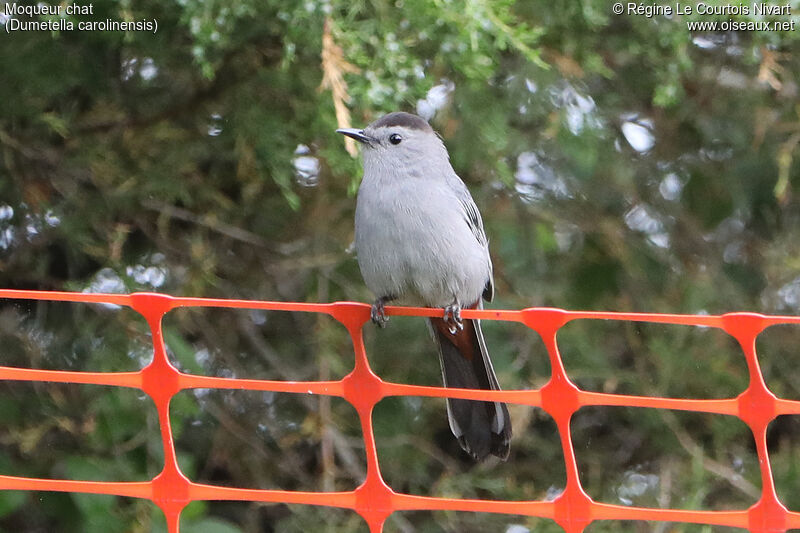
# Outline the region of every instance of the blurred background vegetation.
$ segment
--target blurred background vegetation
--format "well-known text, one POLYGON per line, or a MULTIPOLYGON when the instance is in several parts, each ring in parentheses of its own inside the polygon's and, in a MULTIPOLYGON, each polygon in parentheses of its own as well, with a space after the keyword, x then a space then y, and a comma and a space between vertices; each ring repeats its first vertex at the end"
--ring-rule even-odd
MULTIPOLYGON (((158 32, 18 32, 0 36, 0 287, 104 292, 157 291, 179 295, 296 301, 370 300, 349 247, 360 164, 333 129, 364 124, 391 110, 419 112, 441 132, 456 167, 483 212, 495 265, 497 308, 547 307, 710 314, 737 310, 797 314, 800 298, 800 122, 798 31, 689 34, 681 17, 614 16, 607 0, 563 1, 339 0, 99 1, 88 20, 158 20, 158 32)), ((229 391, 185 391, 170 406, 181 466, 191 479, 232 486, 314 490, 351 490, 363 480, 365 464, 358 420, 351 406, 339 399, 229 391)), ((741 509, 755 503, 761 490, 757 460, 749 428, 736 418, 640 409, 594 408, 578 411, 571 427, 584 487, 596 501, 687 509, 741 509)), ((153 403, 133 390, 5 382, 0 393, 0 473, 70 479, 147 480, 164 464, 153 403)), ((376 435, 384 477, 395 490, 428 495, 524 500, 555 498, 566 482, 556 426, 543 410, 512 406, 515 434, 509 462, 473 464, 461 452, 448 430, 443 400, 389 397, 375 408, 376 435)), ((745 361, 737 345, 721 331, 670 326, 577 322, 564 327, 558 340, 571 378, 589 390, 695 398, 731 398, 748 386, 745 361)), ((170 355, 182 370, 211 375, 281 379, 336 379, 352 369, 352 348, 343 327, 327 317, 250 311, 180 310, 166 315, 165 329, 170 355)), ((7 301, 0 303, 1 364, 41 368, 112 371, 142 368, 151 358, 151 340, 145 322, 129 309, 7 301)), ((164 532, 164 516, 148 502, 77 494, 2 492, 0 496, 0 531, 164 532)), ((191 504, 183 514, 182 530, 193 532, 367 531, 362 519, 350 512, 297 506, 207 502, 191 504)), ((386 330, 365 329, 371 363, 385 380, 439 385, 439 365, 422 319, 394 318, 386 330)), ((522 325, 486 323, 484 328, 502 386, 508 389, 541 387, 550 373, 542 341, 522 325)), ((548 520, 488 514, 419 512, 393 514, 386 531, 560 531, 548 520)), ((768 384, 781 397, 800 399, 797 327, 766 330, 757 343, 768 384)), ((794 417, 781 417, 770 426, 769 442, 779 495, 790 509, 800 512, 800 426, 794 417)), ((596 523, 588 531, 711 531, 686 524, 596 523)))

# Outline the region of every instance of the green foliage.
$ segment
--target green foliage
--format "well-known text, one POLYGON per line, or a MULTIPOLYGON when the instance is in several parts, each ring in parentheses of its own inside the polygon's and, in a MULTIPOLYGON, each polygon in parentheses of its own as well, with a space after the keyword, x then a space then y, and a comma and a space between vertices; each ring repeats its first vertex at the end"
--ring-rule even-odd
MULTIPOLYGON (((684 17, 614 16, 607 1, 316 0, 94 2, 96 19, 158 20, 158 32, 20 32, 4 35, 0 61, 0 287, 111 292, 149 290, 200 296, 303 301, 370 300, 351 253, 353 208, 361 167, 334 132, 343 119, 362 126, 387 111, 427 109, 483 213, 495 265, 497 309, 533 306, 692 313, 740 310, 796 314, 800 296, 798 49, 799 32, 729 32, 689 34, 684 17), (299 175, 297 157, 312 157, 319 171, 299 175), (341 86, 323 83, 324 74, 338 76, 341 86)), ((191 479, 228 485, 315 490, 350 490, 362 482, 365 468, 359 421, 352 407, 337 399, 197 390, 178 394, 169 406, 181 467, 191 479)), ((633 504, 725 509, 747 507, 761 484, 748 428, 728 417, 597 408, 579 412, 572 427, 583 485, 594 498, 619 504, 638 482, 633 504)), ((0 390, 0 473, 79 479, 149 479, 163 467, 163 452, 152 402, 128 389, 12 384, 0 390)), ((475 465, 464 458, 448 431, 443 401, 388 397, 377 406, 374 421, 383 473, 394 489, 420 494, 522 500, 553 498, 566 483, 556 426, 542 410, 511 405, 515 434, 509 463, 475 465)), ((742 392, 749 376, 739 346, 718 331, 581 321, 564 327, 558 339, 571 379, 591 391, 726 399, 742 392)), ((164 319, 169 356, 182 370, 200 374, 287 380, 340 379, 353 368, 352 346, 345 330, 329 317, 249 311, 175 310, 164 319)), ((4 365, 89 371, 134 371, 148 363, 153 348, 146 323, 130 310, 80 305, 0 301, 0 341, 4 365)), ((166 531, 164 517, 151 503, 92 495, 4 492, 0 494, 0 529, 7 531, 166 531)), ((352 512, 299 506, 195 502, 182 513, 183 530, 205 532, 323 531, 365 531, 363 520, 352 512)), ((435 353, 421 320, 394 318, 385 331, 365 330, 370 363, 385 380, 434 385, 441 379, 435 353)), ((487 322, 484 329, 503 388, 540 388, 551 373, 542 341, 523 326, 487 322)), ((395 513, 386 525, 389 531, 500 531, 514 524, 538 531, 558 531, 551 521, 480 513, 395 513)), ((795 327, 770 329, 757 342, 767 383, 779 397, 800 398, 795 327)), ((770 425, 769 441, 778 492, 790 509, 798 509, 798 425, 786 416, 770 425)), ((591 531, 646 531, 644 524, 593 523, 591 531)), ((703 528, 673 523, 671 531, 699 531, 703 528)))

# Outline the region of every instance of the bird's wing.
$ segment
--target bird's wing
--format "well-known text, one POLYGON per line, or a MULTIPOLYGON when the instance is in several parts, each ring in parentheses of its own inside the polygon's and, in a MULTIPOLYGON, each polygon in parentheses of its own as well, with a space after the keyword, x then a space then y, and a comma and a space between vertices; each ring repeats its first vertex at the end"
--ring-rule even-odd
POLYGON ((493 272, 493 268, 491 260, 488 253, 488 241, 480 213, 470 193, 466 186, 460 178, 456 177, 456 183, 454 181, 455 191, 461 205, 464 217, 468 226, 478 242, 487 249, 487 258, 489 270, 489 275, 483 292, 483 296, 486 301, 492 301, 494 295, 493 272))
POLYGON ((460 199, 466 221, 473 234, 480 244, 486 246, 488 243, 480 214, 472 198, 468 196, 468 197, 460 199))

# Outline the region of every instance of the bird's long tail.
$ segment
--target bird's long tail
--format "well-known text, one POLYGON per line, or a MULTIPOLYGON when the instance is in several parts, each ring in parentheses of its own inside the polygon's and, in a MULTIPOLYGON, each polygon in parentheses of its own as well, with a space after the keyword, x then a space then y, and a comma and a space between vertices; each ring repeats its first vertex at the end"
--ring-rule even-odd
MULTIPOLYGON (((466 388, 490 390, 500 390, 484 340, 479 320, 463 320, 464 328, 453 334, 444 320, 439 318, 429 318, 430 325, 439 350, 440 360, 445 386, 453 388, 466 388)), ((462 448, 476 460, 481 460, 491 453, 504 460, 509 456, 512 429, 508 410, 505 403, 447 398, 448 421, 452 431, 462 448)))

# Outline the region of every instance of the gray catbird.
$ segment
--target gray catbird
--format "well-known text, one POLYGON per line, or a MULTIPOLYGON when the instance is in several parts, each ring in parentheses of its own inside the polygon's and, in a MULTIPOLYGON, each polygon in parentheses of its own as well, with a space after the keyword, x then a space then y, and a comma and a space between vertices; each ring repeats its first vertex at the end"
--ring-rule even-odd
MULTIPOLYGON (((461 308, 482 308, 482 298, 491 301, 493 294, 492 265, 481 216, 468 190, 451 166, 448 153, 442 141, 423 118, 408 113, 396 112, 384 116, 363 129, 340 129, 336 131, 359 141, 363 145, 364 175, 358 192, 355 219, 355 244, 359 266, 366 284, 377 298, 372 307, 372 320, 383 327, 386 321, 384 305, 393 300, 445 309, 443 318, 429 318, 430 326, 438 346, 444 382, 446 387, 500 390, 499 384, 493 369, 478 320, 461 320, 461 308)), ((491 453, 505 460, 510 451, 511 422, 505 403, 457 399, 447 399, 449 424, 461 447, 477 461, 491 453)))

